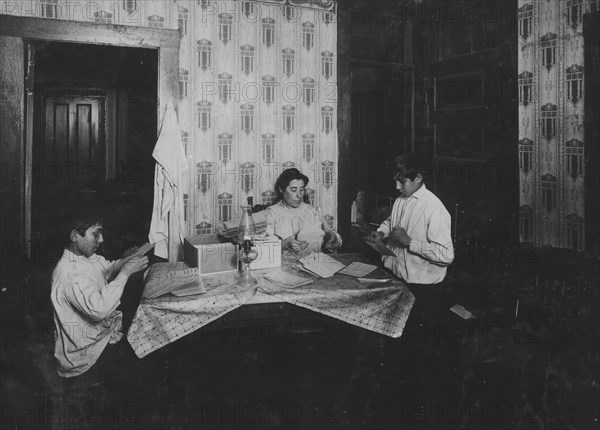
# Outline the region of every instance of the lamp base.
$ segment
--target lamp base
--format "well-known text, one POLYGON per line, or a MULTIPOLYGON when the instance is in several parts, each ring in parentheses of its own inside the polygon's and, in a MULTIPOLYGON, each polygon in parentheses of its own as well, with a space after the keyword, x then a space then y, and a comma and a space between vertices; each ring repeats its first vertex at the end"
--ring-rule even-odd
POLYGON ((238 277, 235 284, 241 287, 253 287, 257 285, 257 280, 252 277, 250 271, 250 266, 248 263, 244 263, 244 267, 242 272, 238 277))

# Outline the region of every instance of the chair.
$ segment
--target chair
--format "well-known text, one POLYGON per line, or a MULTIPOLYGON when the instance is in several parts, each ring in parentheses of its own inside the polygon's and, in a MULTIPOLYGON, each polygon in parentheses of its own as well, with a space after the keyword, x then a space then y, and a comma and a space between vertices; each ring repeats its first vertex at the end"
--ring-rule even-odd
POLYGON ((252 196, 248 196, 247 199, 248 205, 251 206, 252 210, 252 213, 256 213, 262 211, 271 205, 272 204, 260 204, 254 205, 253 202, 253 198, 252 196))
POLYGON ((252 213, 256 213, 264 210, 271 205, 267 204, 257 204, 259 205, 254 205, 252 208, 252 213))

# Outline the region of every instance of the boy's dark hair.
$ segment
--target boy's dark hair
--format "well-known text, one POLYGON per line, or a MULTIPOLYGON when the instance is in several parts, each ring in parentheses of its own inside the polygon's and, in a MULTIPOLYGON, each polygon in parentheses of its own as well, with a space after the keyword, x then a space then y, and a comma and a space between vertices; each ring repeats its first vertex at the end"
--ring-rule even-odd
POLYGON ((393 176, 395 180, 401 180, 408 177, 412 182, 419 173, 424 179, 424 164, 421 158, 413 153, 408 152, 399 155, 395 159, 395 164, 396 170, 393 176))
POLYGON ((73 230, 77 231, 81 236, 85 235, 86 230, 91 227, 97 225, 102 225, 103 222, 101 217, 94 211, 89 208, 75 208, 65 213, 62 224, 61 233, 61 237, 64 243, 69 243, 70 235, 73 230))
POLYGON ((295 168, 290 168, 283 171, 278 178, 275 184, 276 201, 282 200, 284 191, 292 180, 301 180, 304 182, 304 186, 307 186, 309 181, 308 177, 295 168))

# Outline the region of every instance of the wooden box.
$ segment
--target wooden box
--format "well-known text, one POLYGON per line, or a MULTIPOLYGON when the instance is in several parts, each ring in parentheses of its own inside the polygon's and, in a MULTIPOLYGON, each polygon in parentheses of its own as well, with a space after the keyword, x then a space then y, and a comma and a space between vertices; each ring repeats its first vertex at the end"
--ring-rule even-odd
POLYGON ((237 246, 229 242, 222 239, 215 234, 212 235, 199 235, 185 238, 184 245, 184 260, 189 267, 198 267, 200 275, 222 273, 236 271, 238 267, 237 246))
POLYGON ((275 236, 267 237, 268 238, 254 240, 254 244, 258 252, 258 256, 256 260, 252 262, 250 266, 252 270, 281 267, 281 257, 282 253, 281 240, 275 236))

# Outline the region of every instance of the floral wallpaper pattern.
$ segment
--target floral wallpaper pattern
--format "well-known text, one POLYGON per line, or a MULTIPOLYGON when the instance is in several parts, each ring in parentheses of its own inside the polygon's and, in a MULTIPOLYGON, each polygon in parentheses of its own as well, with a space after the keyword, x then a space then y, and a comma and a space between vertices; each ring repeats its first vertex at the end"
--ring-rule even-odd
POLYGON ((319 208, 330 224, 336 226, 337 200, 337 132, 336 128, 337 100, 336 70, 337 34, 334 0, 282 0, 248 1, 218 0, 82 0, 25 0, 17 2, 0 0, 0 13, 101 23, 179 29, 181 33, 178 116, 184 148, 188 161, 188 187, 184 194, 185 220, 189 235, 214 233, 219 223, 240 216, 240 206, 252 195, 255 204, 271 203, 274 197, 273 186, 280 171, 294 165, 309 177, 308 194, 310 203, 319 208))
POLYGON ((583 14, 588 11, 597 10, 600 4, 599 0, 519 0, 518 19, 519 33, 518 48, 519 122, 520 216, 520 239, 541 246, 563 247, 578 250, 584 250, 584 185, 585 181, 584 160, 584 92, 585 78, 583 24, 583 14))

